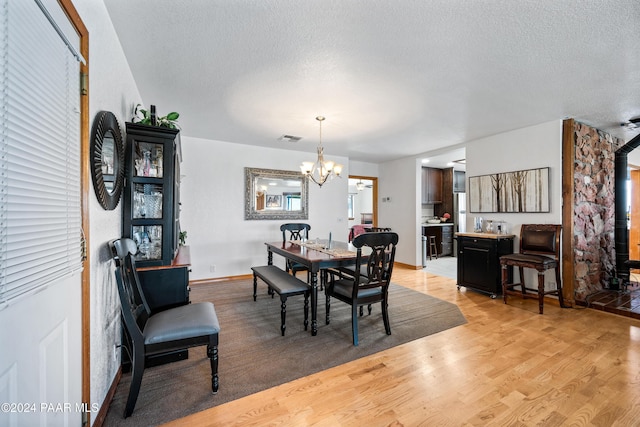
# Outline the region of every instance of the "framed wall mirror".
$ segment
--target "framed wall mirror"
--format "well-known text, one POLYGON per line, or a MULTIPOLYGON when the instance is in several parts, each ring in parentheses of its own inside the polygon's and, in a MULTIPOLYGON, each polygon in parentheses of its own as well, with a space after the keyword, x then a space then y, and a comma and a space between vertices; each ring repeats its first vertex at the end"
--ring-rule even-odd
POLYGON ((93 123, 90 145, 90 171, 96 196, 101 206, 106 210, 113 210, 118 205, 122 192, 124 180, 124 150, 123 139, 117 119, 113 113, 106 111, 100 111, 96 116, 93 123))
POLYGON ((245 169, 245 220, 291 220, 308 219, 308 182, 303 176, 301 172, 254 168, 246 168, 245 169))

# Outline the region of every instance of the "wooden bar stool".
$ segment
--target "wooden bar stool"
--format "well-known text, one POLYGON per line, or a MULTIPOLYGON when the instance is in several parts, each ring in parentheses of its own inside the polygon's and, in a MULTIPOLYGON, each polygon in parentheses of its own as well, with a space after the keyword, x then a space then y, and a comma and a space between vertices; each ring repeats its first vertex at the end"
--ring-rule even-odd
POLYGON ((429 259, 431 260, 433 255, 435 255, 436 259, 438 259, 438 253, 436 241, 436 237, 434 236, 428 236, 429 238, 429 259))
POLYGON ((539 313, 543 314, 544 295, 554 294, 558 296, 560 307, 564 307, 560 273, 560 239, 561 225, 541 224, 523 224, 521 228, 520 241, 520 252, 500 257, 500 262, 502 270, 502 287, 504 304, 507 304, 507 295, 521 295, 524 299, 533 295, 526 291, 536 292, 539 303, 539 313), (536 269, 538 273, 538 288, 527 288, 524 279, 524 268, 536 269), (544 284, 546 270, 555 269, 556 283, 556 290, 545 291, 544 284), (519 267, 520 283, 508 283, 508 267, 519 267), (519 291, 514 290, 515 287, 520 287, 519 291))

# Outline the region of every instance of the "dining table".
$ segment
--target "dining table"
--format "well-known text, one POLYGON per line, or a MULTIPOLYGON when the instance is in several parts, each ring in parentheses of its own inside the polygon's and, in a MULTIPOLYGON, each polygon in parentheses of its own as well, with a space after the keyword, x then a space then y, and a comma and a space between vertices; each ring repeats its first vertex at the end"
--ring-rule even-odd
POLYGON ((309 272, 309 284, 311 287, 311 333, 313 336, 317 335, 317 311, 318 289, 318 277, 319 273, 328 269, 352 265, 355 264, 357 255, 356 248, 349 243, 324 239, 315 239, 313 240, 298 240, 271 242, 265 243, 268 250, 268 264, 272 266, 274 253, 294 262, 306 266, 309 272))

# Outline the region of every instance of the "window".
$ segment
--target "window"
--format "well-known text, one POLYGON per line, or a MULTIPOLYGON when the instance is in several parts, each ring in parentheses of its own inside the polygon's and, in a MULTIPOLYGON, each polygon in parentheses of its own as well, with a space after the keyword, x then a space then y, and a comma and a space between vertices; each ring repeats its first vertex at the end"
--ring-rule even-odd
POLYGON ((14 300, 82 268, 81 251, 80 152, 79 63, 80 57, 64 35, 64 31, 57 27, 40 1, 18 1, 0 0, 0 76, 4 90, 0 95, 0 309, 14 300))
POLYGON ((355 194, 349 194, 348 197, 348 218, 349 220, 353 220, 355 218, 354 213, 354 202, 355 194))

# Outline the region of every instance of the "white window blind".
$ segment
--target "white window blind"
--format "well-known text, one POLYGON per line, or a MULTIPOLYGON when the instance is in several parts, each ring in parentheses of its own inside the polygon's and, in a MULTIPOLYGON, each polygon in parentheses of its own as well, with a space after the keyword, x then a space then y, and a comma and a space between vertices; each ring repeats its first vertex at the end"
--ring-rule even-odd
POLYGON ((3 81, 0 96, 0 309, 19 297, 27 295, 48 284, 82 268, 81 253, 79 69, 78 60, 41 9, 42 5, 33 0, 14 1, 0 0, 0 77, 3 81))

